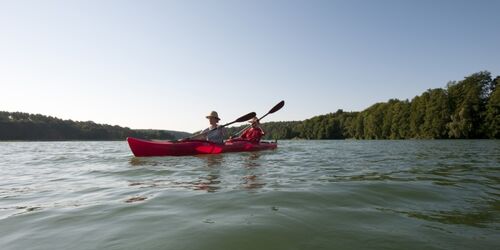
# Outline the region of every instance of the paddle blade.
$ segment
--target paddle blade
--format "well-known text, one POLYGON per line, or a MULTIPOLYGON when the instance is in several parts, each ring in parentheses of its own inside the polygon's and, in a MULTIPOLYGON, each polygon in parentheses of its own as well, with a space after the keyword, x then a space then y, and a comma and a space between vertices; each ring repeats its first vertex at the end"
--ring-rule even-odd
POLYGON ((256 113, 254 112, 250 112, 252 113, 249 113, 239 118, 232 123, 241 122, 247 121, 249 120, 256 116, 256 113))
POLYGON ((252 113, 249 113, 243 116, 232 122, 222 125, 221 127, 223 127, 233 124, 233 123, 242 122, 249 120, 256 116, 256 113, 254 112, 250 112, 252 113))
POLYGON ((281 102, 280 102, 271 109, 268 113, 273 113, 279 110, 284 106, 285 102, 283 99, 281 102))

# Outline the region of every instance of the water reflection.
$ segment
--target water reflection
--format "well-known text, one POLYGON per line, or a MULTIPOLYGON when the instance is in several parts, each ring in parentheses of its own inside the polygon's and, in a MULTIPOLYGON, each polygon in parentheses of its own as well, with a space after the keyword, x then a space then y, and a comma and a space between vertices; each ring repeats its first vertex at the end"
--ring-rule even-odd
POLYGON ((215 154, 211 155, 201 155, 197 157, 205 161, 205 166, 209 168, 213 168, 222 166, 222 164, 224 161, 224 155, 222 154, 215 154))
POLYGON ((130 165, 137 167, 140 166, 163 166, 167 164, 168 162, 169 161, 165 159, 167 158, 151 157, 146 158, 144 157, 131 157, 129 161, 130 165))
POLYGON ((263 161, 259 152, 227 155, 222 154, 212 155, 202 155, 187 157, 176 158, 168 157, 157 157, 143 158, 133 157, 129 159, 130 166, 139 167, 129 171, 136 171, 130 174, 134 176, 140 174, 139 178, 132 180, 128 180, 128 187, 147 188, 178 188, 209 192, 210 193, 221 191, 221 189, 227 189, 242 188, 246 190, 253 190, 261 188, 267 185, 263 178, 265 175, 263 161))
POLYGON ((145 165, 147 162, 143 159, 145 158, 131 157, 129 161, 130 165, 134 166, 138 166, 145 165))
POLYGON ((243 157, 243 162, 245 169, 245 175, 241 178, 242 182, 241 186, 245 189, 249 190, 260 189, 266 185, 262 178, 262 174, 258 173, 261 168, 260 153, 258 152, 251 152, 250 154, 243 157))
POLYGON ((205 176, 200 176, 198 180, 192 183, 192 186, 193 190, 199 190, 209 192, 215 192, 220 189, 220 185, 221 183, 220 179, 220 175, 216 174, 209 174, 205 176))
POLYGON ((192 182, 192 190, 199 190, 209 192, 215 192, 219 190, 221 186, 220 174, 220 170, 224 162, 224 155, 220 154, 215 155, 201 155, 197 157, 203 161, 204 161, 204 168, 208 173, 199 177, 196 181, 192 182))
POLYGON ((243 161, 245 165, 246 168, 253 168, 261 166, 260 161, 259 163, 260 153, 258 152, 251 152, 247 157, 243 157, 243 161))

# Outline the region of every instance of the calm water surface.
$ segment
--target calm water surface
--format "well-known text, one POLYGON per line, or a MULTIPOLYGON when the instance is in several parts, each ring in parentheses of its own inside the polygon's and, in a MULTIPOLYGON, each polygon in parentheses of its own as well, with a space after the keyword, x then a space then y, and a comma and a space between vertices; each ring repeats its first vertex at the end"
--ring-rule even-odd
POLYGON ((348 141, 282 141, 276 151, 205 156, 134 158, 125 142, 0 142, 0 249, 291 249, 500 249, 500 141, 348 141))

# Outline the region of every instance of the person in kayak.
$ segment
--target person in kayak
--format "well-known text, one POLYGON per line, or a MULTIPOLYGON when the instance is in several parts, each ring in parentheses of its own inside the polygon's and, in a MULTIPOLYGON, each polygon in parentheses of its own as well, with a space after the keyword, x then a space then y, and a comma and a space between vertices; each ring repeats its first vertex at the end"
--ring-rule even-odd
POLYGON ((225 128, 221 127, 219 129, 218 121, 219 123, 220 117, 219 119, 218 114, 216 111, 212 111, 206 118, 209 119, 210 126, 206 129, 202 131, 197 135, 190 138, 191 139, 195 139, 206 140, 217 143, 222 143, 224 142, 224 138, 226 134, 225 128))
POLYGON ((261 139, 264 134, 265 134, 260 125, 259 119, 256 116, 249 121, 251 123, 251 127, 243 132, 243 134, 239 137, 242 139, 248 140, 252 142, 258 143, 261 139))

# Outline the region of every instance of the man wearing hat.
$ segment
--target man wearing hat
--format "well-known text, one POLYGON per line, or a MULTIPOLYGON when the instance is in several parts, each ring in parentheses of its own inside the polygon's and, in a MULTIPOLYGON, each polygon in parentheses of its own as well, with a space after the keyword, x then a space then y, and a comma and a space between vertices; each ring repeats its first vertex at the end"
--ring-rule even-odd
POLYGON ((220 119, 217 112, 213 111, 208 115, 207 114, 206 118, 209 119, 210 126, 199 134, 193 137, 190 138, 193 139, 197 139, 206 140, 217 143, 223 143, 226 132, 224 128, 222 126, 220 129, 218 123, 220 119))
POLYGON ((251 123, 251 127, 243 132, 243 134, 239 137, 242 139, 249 140, 249 141, 257 143, 260 142, 261 138, 264 134, 264 132, 260 126, 259 118, 255 117, 248 122, 251 123))

